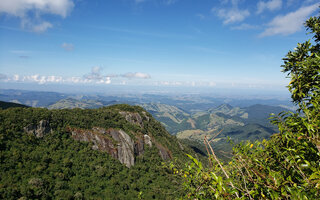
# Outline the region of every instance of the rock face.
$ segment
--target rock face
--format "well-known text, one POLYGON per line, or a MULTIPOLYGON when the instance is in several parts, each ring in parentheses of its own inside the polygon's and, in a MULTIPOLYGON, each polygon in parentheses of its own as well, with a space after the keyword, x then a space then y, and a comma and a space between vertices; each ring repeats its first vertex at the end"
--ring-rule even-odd
POLYGON ((144 137, 144 143, 148 145, 150 147, 152 147, 152 142, 150 136, 149 136, 145 134, 144 137))
POLYGON ((133 124, 140 126, 142 129, 144 126, 142 119, 142 118, 139 113, 134 113, 122 111, 118 112, 123 116, 124 116, 127 121, 133 124))
POLYGON ((88 142, 92 142, 93 144, 92 148, 95 150, 98 150, 109 153, 113 157, 119 160, 123 164, 124 164, 129 168, 134 165, 134 142, 128 134, 121 130, 109 129, 108 130, 101 128, 95 127, 90 130, 75 129, 68 128, 72 136, 75 140, 88 142))
POLYGON ((27 127, 24 128, 24 132, 25 131, 28 133, 32 134, 38 138, 42 138, 47 134, 51 132, 51 129, 49 121, 45 120, 41 120, 38 125, 32 125, 32 124, 27 126, 27 127))
MULTIPOLYGON (((106 129, 95 127, 90 130, 86 130, 73 128, 69 128, 68 130, 71 134, 73 139, 80 141, 91 142, 93 143, 92 149, 98 150, 109 153, 113 157, 119 160, 123 164, 129 168, 135 164, 135 156, 143 155, 146 145, 151 148, 153 145, 151 137, 147 135, 140 136, 136 136, 135 142, 125 131, 121 130, 110 129, 106 129)), ((156 144, 156 146, 159 150, 159 154, 163 160, 172 159, 168 150, 159 144, 156 144)))
MULTIPOLYGON (((137 133, 131 133, 131 136, 124 131, 111 128, 107 129, 98 127, 94 127, 90 129, 69 128, 66 130, 71 134, 72 138, 78 141, 89 142, 93 143, 92 149, 101 151, 106 152, 114 158, 119 160, 123 164, 129 168, 135 164, 135 157, 143 155, 147 147, 150 148, 158 148, 160 157, 165 160, 171 159, 171 154, 169 150, 160 144, 152 137, 147 134, 137 133)), ((24 128, 25 131, 34 135, 39 138, 43 138, 47 134, 51 132, 50 122, 46 120, 42 120, 36 125, 30 125, 24 128)), ((124 111, 118 112, 125 118, 127 122, 131 123, 138 126, 143 129, 144 127, 144 121, 145 119, 148 123, 150 119, 146 113, 142 112, 142 118, 139 113, 135 113, 124 111)))
POLYGON ((114 140, 118 141, 117 150, 117 154, 118 152, 117 158, 121 163, 127 165, 125 166, 130 167, 134 165, 134 143, 130 136, 123 131, 122 130, 116 131, 114 130, 110 132, 110 133, 113 139, 116 139, 114 140))

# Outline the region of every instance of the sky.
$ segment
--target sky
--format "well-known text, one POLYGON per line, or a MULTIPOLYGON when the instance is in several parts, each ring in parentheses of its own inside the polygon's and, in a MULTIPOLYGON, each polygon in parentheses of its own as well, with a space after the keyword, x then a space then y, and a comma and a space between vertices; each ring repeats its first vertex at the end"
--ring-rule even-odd
POLYGON ((96 87, 100 90, 113 88, 138 88, 142 91, 144 86, 150 88, 173 88, 177 91, 181 91, 185 88, 208 91, 216 89, 235 90, 284 91, 289 81, 281 70, 282 60, 289 50, 293 50, 297 44, 310 38, 302 23, 311 16, 318 15, 320 0, 154 0, 0 0, 0 89, 17 88, 29 89, 40 88, 75 88, 79 90, 96 87))

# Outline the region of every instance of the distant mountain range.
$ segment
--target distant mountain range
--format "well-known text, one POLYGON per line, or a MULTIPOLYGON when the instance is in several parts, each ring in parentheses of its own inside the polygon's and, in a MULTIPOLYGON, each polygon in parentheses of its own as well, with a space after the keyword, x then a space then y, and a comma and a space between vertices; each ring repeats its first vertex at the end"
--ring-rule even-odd
POLYGON ((2 90, 0 93, 0 100, 13 102, 35 107, 45 107, 51 109, 77 108, 86 109, 92 109, 122 103, 141 106, 153 115, 157 120, 161 122, 170 134, 175 135, 180 139, 196 141, 201 145, 202 141, 205 136, 210 139, 221 131, 221 132, 213 141, 215 150, 231 153, 231 147, 227 143, 227 137, 229 137, 234 141, 239 142, 245 140, 267 139, 277 131, 276 127, 270 124, 268 119, 271 113, 277 114, 283 111, 287 111, 295 107, 289 102, 278 100, 246 100, 234 100, 236 99, 190 96, 140 95, 104 96, 94 95, 65 94, 50 92, 39 92, 12 90, 2 90))

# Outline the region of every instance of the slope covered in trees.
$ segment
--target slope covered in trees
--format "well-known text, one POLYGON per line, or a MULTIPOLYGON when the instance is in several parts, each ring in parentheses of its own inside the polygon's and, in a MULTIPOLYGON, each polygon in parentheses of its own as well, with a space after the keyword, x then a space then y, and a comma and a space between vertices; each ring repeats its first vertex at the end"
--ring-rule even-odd
POLYGON ((180 180, 169 175, 161 164, 169 159, 176 159, 182 162, 186 159, 185 153, 192 153, 193 151, 178 141, 175 137, 170 135, 153 117, 139 106, 116 105, 97 109, 78 109, 50 110, 39 108, 11 108, 4 110, 0 110, 0 144, 1 152, 0 157, 1 161, 0 170, 0 199, 131 199, 141 198, 146 199, 172 199, 180 194, 179 185, 180 180), (129 155, 134 155, 134 164, 129 168, 114 158, 115 153, 119 157, 129 155), (128 135, 127 140, 132 141, 132 148, 125 152, 127 146, 123 146, 120 140, 116 140, 122 133, 128 135), (145 145, 142 139, 145 136, 151 140, 145 145), (104 132, 96 133, 92 130, 107 130, 104 132), (108 152, 99 151, 100 147, 104 147, 108 152), (113 136, 107 135, 107 132, 112 132, 113 136))

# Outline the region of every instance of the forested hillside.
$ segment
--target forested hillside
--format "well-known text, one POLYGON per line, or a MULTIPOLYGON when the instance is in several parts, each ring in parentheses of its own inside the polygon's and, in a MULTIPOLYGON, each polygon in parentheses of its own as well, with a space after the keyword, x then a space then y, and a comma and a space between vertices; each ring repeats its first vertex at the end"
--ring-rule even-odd
POLYGON ((112 199, 173 199, 181 194, 179 183, 180 179, 170 176, 163 167, 161 163, 174 159, 183 162, 187 153, 195 155, 192 150, 179 142, 175 137, 166 132, 159 122, 155 121, 152 116, 140 107, 124 105, 117 105, 98 109, 73 109, 51 110, 36 108, 11 108, 0 111, 1 164, 0 168, 0 199, 7 199, 112 199))

